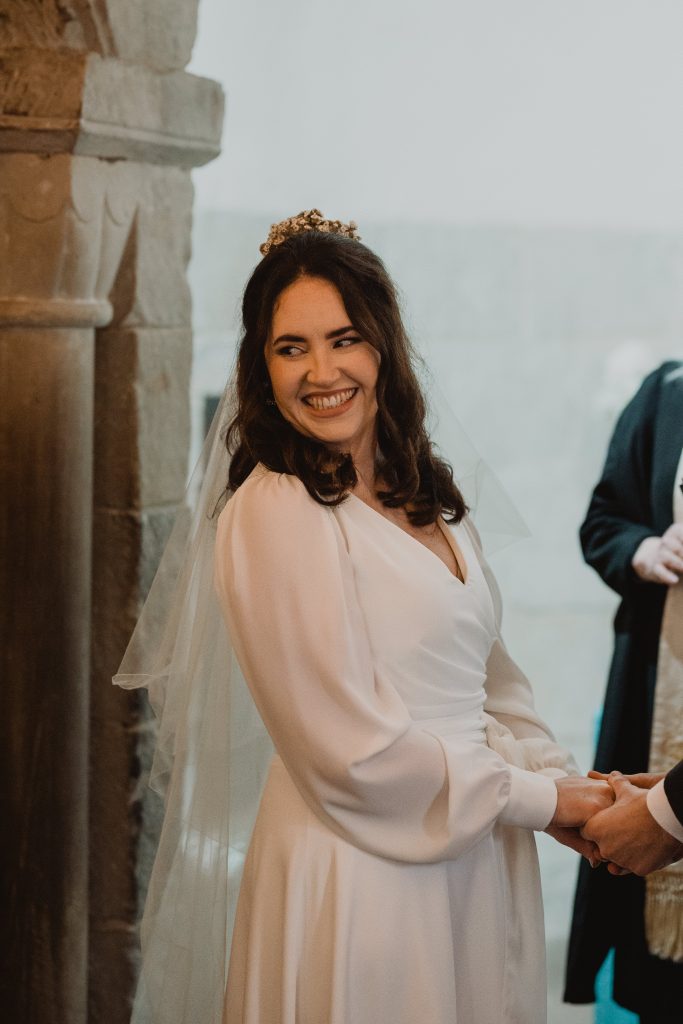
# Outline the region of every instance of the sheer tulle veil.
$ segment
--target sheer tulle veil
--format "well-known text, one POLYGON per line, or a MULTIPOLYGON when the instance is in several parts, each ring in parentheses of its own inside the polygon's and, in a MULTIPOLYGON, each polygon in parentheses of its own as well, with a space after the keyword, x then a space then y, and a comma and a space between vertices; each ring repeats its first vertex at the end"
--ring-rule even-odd
POLYGON ((146 687, 158 722, 158 739, 149 784, 164 797, 164 817, 141 926, 142 963, 132 1018, 133 1024, 217 1024, 221 1020, 229 941, 242 864, 270 754, 270 743, 239 671, 213 587, 214 540, 218 514, 227 497, 228 459, 223 436, 231 414, 231 386, 223 394, 147 599, 114 682, 124 688, 146 687))
MULTIPOLYGON (((214 590, 213 568, 216 521, 221 508, 227 499, 228 458, 224 437, 232 412, 234 389, 229 383, 223 395, 147 599, 114 682, 125 689, 146 687, 158 721, 158 739, 149 783, 165 800, 164 818, 141 927, 142 962, 132 1019, 135 1024, 221 1024, 232 926, 243 862, 272 748, 240 672, 214 590)), ((452 466, 488 553, 527 533, 520 516, 498 480, 478 454, 433 381, 424 382, 431 410, 431 435, 452 466)))

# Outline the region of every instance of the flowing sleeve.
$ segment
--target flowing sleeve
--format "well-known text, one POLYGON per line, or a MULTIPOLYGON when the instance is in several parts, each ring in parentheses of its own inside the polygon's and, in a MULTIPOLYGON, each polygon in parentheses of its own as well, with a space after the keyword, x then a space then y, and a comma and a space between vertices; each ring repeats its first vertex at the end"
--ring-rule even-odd
MULTIPOLYGON (((485 711, 488 717, 487 736, 489 744, 510 762, 512 774, 520 777, 519 793, 523 794, 530 772, 556 778, 579 774, 579 770, 571 754, 557 742, 552 732, 536 712, 531 686, 526 676, 509 654, 502 637, 502 604, 496 579, 484 557, 476 530, 471 522, 466 521, 465 525, 478 557, 492 597, 496 623, 496 634, 487 663, 485 711)), ((514 816, 516 809, 512 806, 506 813, 514 816)))
POLYGON ((503 758, 484 744, 438 738, 415 723, 393 685, 376 669, 355 588, 353 567, 334 513, 310 498, 298 478, 258 470, 240 488, 221 514, 217 536, 216 586, 242 670, 276 748, 303 798, 320 819, 346 840, 371 853, 403 861, 428 862, 457 857, 488 833, 502 814, 510 824, 544 828, 554 813, 557 791, 552 780, 526 773, 531 778, 517 798, 519 784, 503 758))

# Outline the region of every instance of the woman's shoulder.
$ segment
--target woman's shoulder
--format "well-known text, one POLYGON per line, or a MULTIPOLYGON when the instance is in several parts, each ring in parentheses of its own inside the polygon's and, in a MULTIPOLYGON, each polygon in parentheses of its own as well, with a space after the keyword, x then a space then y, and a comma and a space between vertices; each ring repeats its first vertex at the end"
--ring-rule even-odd
POLYGON ((288 474, 277 473, 258 466, 228 500, 218 519, 215 546, 216 577, 220 588, 227 586, 227 580, 250 575, 262 576, 265 587, 286 577, 291 580, 328 563, 331 553, 338 551, 339 543, 333 517, 327 508, 312 498, 299 478, 288 474))
POLYGON ((267 500, 304 503, 314 502, 299 477, 292 474, 272 471, 263 464, 258 463, 240 487, 235 491, 230 500, 248 503, 267 500))
POLYGON ((271 471, 260 462, 229 498, 219 517, 218 526, 219 531, 237 518, 242 522, 251 523, 255 529, 261 523, 276 523, 285 525, 294 518, 298 521, 311 519, 325 514, 327 510, 310 496, 301 480, 295 475, 271 471))

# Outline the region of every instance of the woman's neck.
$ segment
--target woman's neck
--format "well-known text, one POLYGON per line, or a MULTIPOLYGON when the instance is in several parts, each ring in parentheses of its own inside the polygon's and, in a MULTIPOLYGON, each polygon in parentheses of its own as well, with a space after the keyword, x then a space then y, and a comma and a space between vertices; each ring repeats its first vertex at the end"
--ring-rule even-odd
POLYGON ((377 490, 382 488, 382 482, 381 464, 375 453, 368 453, 364 459, 354 459, 354 466, 357 477, 357 482, 353 490, 354 495, 369 504, 379 509, 383 506, 377 495, 377 490))

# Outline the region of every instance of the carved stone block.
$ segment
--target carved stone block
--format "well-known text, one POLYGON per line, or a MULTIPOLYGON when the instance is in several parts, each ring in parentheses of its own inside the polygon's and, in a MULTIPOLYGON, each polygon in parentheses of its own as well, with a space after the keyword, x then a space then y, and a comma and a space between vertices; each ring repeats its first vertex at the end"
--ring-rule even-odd
POLYGON ((161 70, 181 69, 189 62, 196 34, 197 11, 199 0, 146 0, 145 4, 137 0, 109 0, 106 4, 109 31, 114 53, 125 60, 148 65, 161 70))
POLYGON ((63 154, 48 156, 20 153, 0 155, 0 323, 52 327, 90 327, 109 322, 112 311, 108 296, 119 266, 138 198, 130 189, 130 169, 100 161, 63 154))
POLYGON ((72 47, 76 49, 94 48, 97 44, 96 34, 92 31, 94 13, 88 9, 96 6, 96 0, 72 0, 71 4, 60 0, 41 0, 40 4, 32 0, 0 0, 0 13, 3 45, 14 48, 33 46, 56 48, 72 47))
POLYGON ((0 151, 49 153, 72 152, 82 155, 193 167, 213 159, 219 153, 223 114, 223 91, 218 83, 179 70, 161 74, 143 63, 138 65, 94 54, 26 48, 0 50, 0 151))
POLYGON ((192 349, 191 332, 187 329, 109 329, 98 334, 96 353, 95 417, 95 503, 98 508, 134 509, 175 503, 181 498, 185 487, 190 424, 188 392, 192 349))
POLYGON ((189 174, 176 169, 137 166, 131 165, 130 171, 136 170, 136 182, 130 186, 136 192, 137 208, 119 273, 110 294, 114 310, 112 326, 191 326, 191 297, 186 275, 190 254, 190 238, 193 192, 189 174))
POLYGON ((4 45, 15 47, 37 46, 90 51, 148 65, 159 70, 172 70, 184 67, 189 61, 196 33, 198 0, 67 0, 0 0, 0 20, 2 24, 4 45))

